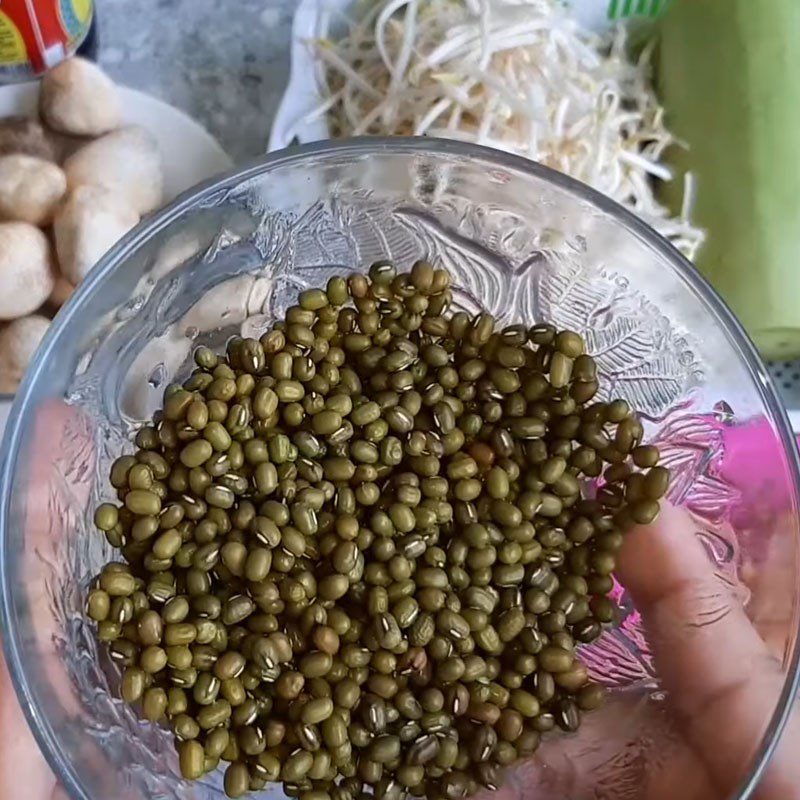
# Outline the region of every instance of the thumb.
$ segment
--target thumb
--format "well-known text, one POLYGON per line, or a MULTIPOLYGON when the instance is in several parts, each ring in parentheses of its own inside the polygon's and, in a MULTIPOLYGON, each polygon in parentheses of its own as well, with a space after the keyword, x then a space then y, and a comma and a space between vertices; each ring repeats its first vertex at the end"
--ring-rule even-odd
POLYGON ((0 654, 0 736, 4 744, 0 748, 0 798, 17 798, 23 786, 26 800, 49 800, 55 783, 55 779, 34 740, 18 702, 1 651, 0 654))
MULTIPOLYGON (((780 703, 785 680, 780 663, 770 655, 726 578, 718 574, 696 534, 697 526, 685 511, 665 504, 659 519, 650 526, 637 528, 628 534, 618 562, 618 577, 631 593, 642 616, 663 685, 669 692, 671 708, 690 749, 704 763, 721 796, 727 796, 749 773, 773 713, 780 703)), ((785 787, 800 787, 800 766, 795 761, 777 762, 768 779, 785 787)), ((800 788, 769 795, 763 787, 760 797, 800 798, 800 788)))

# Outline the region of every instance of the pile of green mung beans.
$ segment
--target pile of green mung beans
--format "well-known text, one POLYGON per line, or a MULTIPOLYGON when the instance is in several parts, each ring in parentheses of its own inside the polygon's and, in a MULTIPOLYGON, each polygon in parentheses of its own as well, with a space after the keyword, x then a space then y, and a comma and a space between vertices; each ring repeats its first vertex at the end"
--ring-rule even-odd
POLYGON ((490 314, 453 313, 449 274, 421 260, 401 275, 388 261, 300 294, 297 304, 259 340, 233 338, 223 357, 202 346, 194 354, 197 367, 185 383, 167 388, 162 409, 136 436, 136 453, 116 459, 109 476, 120 503, 103 503, 94 522, 125 560, 106 564, 88 595, 88 613, 122 672, 120 694, 150 722, 166 722, 174 732, 182 777, 195 780, 227 761, 223 786, 231 798, 279 780, 287 794, 302 800, 400 800, 406 796, 459 800, 482 787, 497 788, 504 767, 532 753, 550 730, 576 731, 582 714, 602 704, 603 687, 590 682, 576 648, 597 638, 615 615, 611 576, 626 529, 654 521, 670 478, 655 447, 642 444, 643 427, 625 401, 597 402, 597 369, 579 334, 543 324, 497 328, 490 314))

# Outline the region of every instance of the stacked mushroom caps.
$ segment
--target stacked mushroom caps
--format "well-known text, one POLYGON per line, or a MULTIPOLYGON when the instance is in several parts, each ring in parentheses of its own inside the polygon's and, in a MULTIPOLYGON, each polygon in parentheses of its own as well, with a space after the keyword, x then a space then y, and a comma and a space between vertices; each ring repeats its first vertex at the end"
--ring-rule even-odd
POLYGON ((0 120, 0 340, 0 392, 14 392, 53 315, 99 258, 121 237, 161 203, 163 179, 160 154, 154 137, 140 126, 123 126, 123 107, 115 85, 95 64, 75 57, 60 64, 42 79, 39 103, 39 118, 15 117, 0 120))

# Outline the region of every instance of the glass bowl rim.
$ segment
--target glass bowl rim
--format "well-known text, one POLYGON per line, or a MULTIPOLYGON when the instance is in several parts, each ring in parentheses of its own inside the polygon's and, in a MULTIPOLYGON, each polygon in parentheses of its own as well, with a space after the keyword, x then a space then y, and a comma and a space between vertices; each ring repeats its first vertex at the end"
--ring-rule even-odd
MULTIPOLYGON (((17 637, 18 628, 12 610, 10 583, 6 576, 8 561, 6 554, 10 491, 12 483, 11 456, 19 451, 23 415, 29 406, 32 387, 52 353, 56 341, 67 322, 80 313, 84 298, 90 295, 150 238, 217 192, 234 189, 277 168, 292 167, 320 156, 328 160, 381 154, 431 157, 450 156, 478 161, 539 180, 589 204, 611 218, 672 265, 678 278, 699 295, 719 326, 730 336, 762 402, 774 419, 791 474, 796 504, 800 498, 800 455, 785 408, 752 341, 724 301, 684 255, 636 215, 608 197, 576 179, 528 159, 480 145, 431 137, 362 137, 321 141, 274 151, 192 187, 135 227, 104 255, 58 313, 45 336, 15 396, 0 451, 0 628, 7 667, 18 699, 37 744, 54 774, 71 796, 88 800, 70 763, 61 750, 56 733, 43 714, 24 674, 17 637)), ((755 790, 776 747, 791 712, 800 681, 800 620, 780 697, 755 756, 752 772, 745 778, 735 800, 747 800, 755 790)), ((794 588, 800 594, 800 579, 794 588)))

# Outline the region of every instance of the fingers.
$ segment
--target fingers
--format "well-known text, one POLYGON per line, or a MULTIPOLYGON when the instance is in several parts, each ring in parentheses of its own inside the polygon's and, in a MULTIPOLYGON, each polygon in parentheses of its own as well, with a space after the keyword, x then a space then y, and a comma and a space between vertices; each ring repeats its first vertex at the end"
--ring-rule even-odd
MULTIPOLYGON (((24 595, 24 613, 37 623, 28 626, 33 633, 28 635, 26 646, 32 648, 30 678, 33 684, 45 685, 60 700, 59 714, 77 714, 80 708, 55 643, 61 634, 59 621, 54 615, 52 571, 54 564, 63 564, 66 551, 64 538, 79 526, 77 514, 83 514, 93 473, 92 443, 88 421, 79 411, 56 401, 46 401, 39 408, 31 424, 30 444, 20 457, 20 469, 25 470, 25 525, 24 546, 19 548, 17 573, 20 577, 19 596, 24 595)), ((56 788, 56 782, 33 737, 20 707, 5 664, 0 655, 0 773, 0 799, 18 797, 23 787, 26 800, 50 800, 56 788)))
POLYGON ((670 702, 690 746, 705 764, 722 797, 746 776, 778 701, 784 680, 779 663, 771 656, 730 587, 717 573, 698 537, 690 515, 666 504, 656 524, 639 528, 629 534, 620 556, 617 573, 641 612, 663 684, 670 693, 670 702))
POLYGON ((24 800, 50 800, 56 781, 33 738, 19 704, 3 659, 0 654, 0 738, 3 743, 0 749, 0 798, 11 798, 20 796, 20 790, 24 788, 24 800))
POLYGON ((769 523, 769 532, 760 537, 762 544, 756 553, 748 552, 744 554, 744 562, 740 570, 741 579, 750 590, 751 599, 748 605, 748 615, 772 654, 779 660, 784 660, 791 639, 790 632, 794 610, 793 604, 787 600, 793 596, 797 579, 797 568, 794 555, 797 544, 795 536, 796 519, 792 514, 777 514, 769 523))
MULTIPOLYGON (((587 799, 632 797, 643 800, 718 800, 715 788, 709 782, 708 772, 704 765, 676 734, 660 700, 650 698, 645 691, 611 692, 603 708, 583 716, 579 734, 575 736, 554 735, 544 738, 533 759, 514 768, 508 783, 520 791, 502 800, 550 800, 554 798, 587 799)), ((495 800, 487 795, 483 800, 495 800)))
POLYGON ((89 499, 94 473, 95 458, 93 432, 90 420, 80 409, 52 399, 42 404, 37 411, 30 448, 26 511, 25 586, 29 614, 36 622, 34 628, 37 641, 38 668, 45 674, 48 687, 60 700, 63 712, 71 715, 80 713, 80 707, 56 644, 65 636, 62 628, 67 622, 54 611, 60 605, 53 602, 53 593, 61 577, 69 571, 68 561, 76 558, 74 546, 67 539, 78 535, 89 499))

